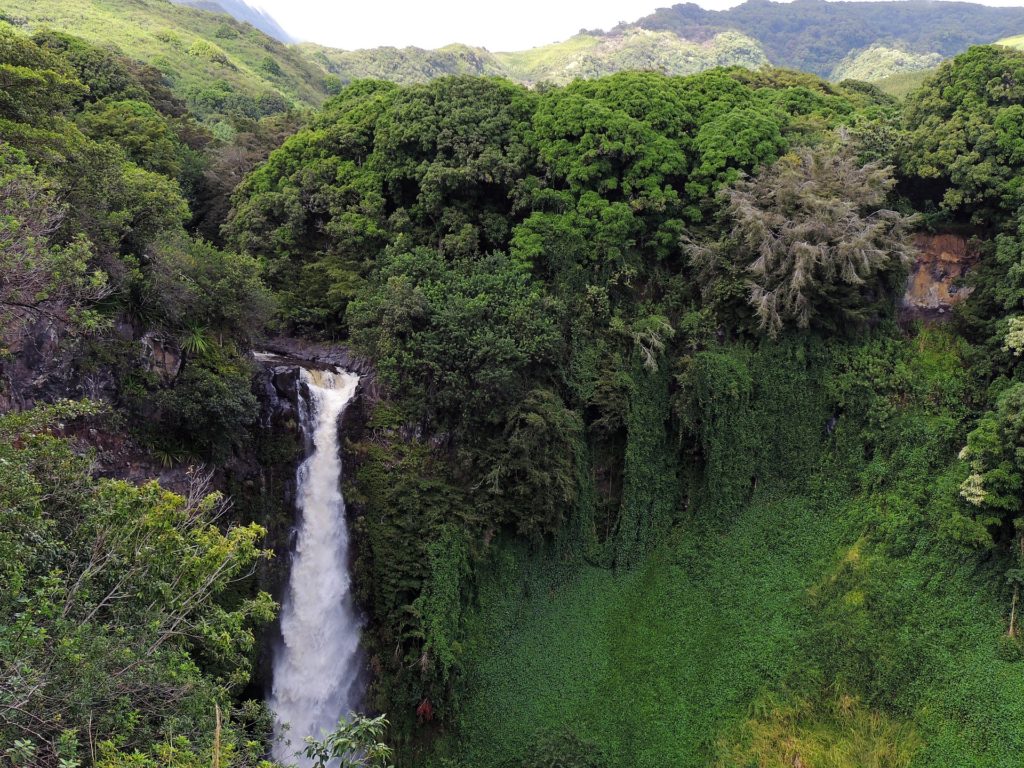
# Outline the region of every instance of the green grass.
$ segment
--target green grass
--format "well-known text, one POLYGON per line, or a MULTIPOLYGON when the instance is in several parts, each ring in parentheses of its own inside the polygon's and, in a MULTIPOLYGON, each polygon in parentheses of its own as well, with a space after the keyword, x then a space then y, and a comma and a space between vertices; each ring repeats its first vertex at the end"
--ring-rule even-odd
POLYGON ((1024 34, 1002 38, 994 44, 1019 49, 1024 49, 1024 34))
MULTIPOLYGON (((570 731, 607 749, 615 766, 706 766, 715 760, 717 743, 741 740, 740 729, 763 695, 777 689, 806 664, 802 643, 813 629, 807 594, 836 570, 855 534, 841 504, 831 499, 783 495, 757 497, 725 532, 691 533, 634 572, 620 576, 589 566, 562 577, 548 559, 503 546, 481 591, 481 609, 474 622, 461 740, 447 745, 468 766, 514 765, 541 733, 570 731)), ((880 750, 895 749, 912 733, 916 744, 914 767, 988 766, 1009 768, 1024 749, 1024 672, 1020 663, 997 659, 1001 628, 1000 606, 992 597, 992 583, 967 562, 953 566, 933 553, 912 556, 885 570, 890 582, 886 599, 907 613, 885 632, 921 631, 921 643, 930 646, 919 674, 878 717, 890 720, 893 738, 881 740, 880 750)), ((849 739, 849 723, 833 723, 818 716, 809 720, 823 755, 849 739)), ((805 735, 805 760, 811 752, 811 739, 805 735)), ((788 739, 797 734, 796 729, 779 732, 788 739)))
POLYGON ((239 92, 255 97, 267 92, 276 92, 297 105, 316 106, 326 97, 323 82, 324 72, 294 48, 280 43, 252 27, 222 14, 215 14, 161 0, 0 0, 0 17, 30 32, 45 28, 71 33, 94 43, 113 46, 129 57, 151 64, 162 71, 178 95, 185 97, 192 87, 223 80, 239 92), (206 44, 225 53, 226 61, 217 61, 202 52, 206 44), (280 67, 280 75, 266 71, 265 62, 270 58, 280 67))
POLYGON ((876 81, 873 83, 884 92, 899 99, 903 99, 910 93, 923 85, 926 79, 936 72, 936 68, 892 75, 876 81))
POLYGON ((606 570, 584 568, 564 583, 544 577, 545 561, 503 549, 482 597, 465 719, 464 744, 460 754, 468 765, 498 765, 511 756, 521 755, 539 732, 569 730, 600 743, 615 757, 615 765, 646 767, 707 765, 715 736, 726 726, 739 722, 761 688, 781 681, 799 660, 797 638, 806 592, 834 555, 841 538, 840 526, 820 507, 801 498, 759 498, 725 531, 705 538, 687 537, 634 572, 618 577, 606 570))

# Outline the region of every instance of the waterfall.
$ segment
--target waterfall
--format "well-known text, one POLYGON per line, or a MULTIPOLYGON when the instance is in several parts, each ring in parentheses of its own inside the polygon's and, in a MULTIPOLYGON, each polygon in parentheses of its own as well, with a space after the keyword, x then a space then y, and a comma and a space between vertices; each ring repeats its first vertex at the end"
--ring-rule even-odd
POLYGON ((275 741, 273 757, 284 764, 310 765, 309 760, 295 754, 304 748, 304 738, 332 731, 340 718, 359 706, 360 670, 359 650, 360 622, 353 601, 348 567, 348 533, 340 482, 342 469, 339 447, 339 418, 354 395, 360 378, 352 373, 300 369, 301 380, 308 390, 308 398, 299 397, 301 426, 309 448, 297 474, 297 507, 300 517, 289 582, 280 617, 282 642, 274 652, 272 692, 268 703, 275 716, 275 741))

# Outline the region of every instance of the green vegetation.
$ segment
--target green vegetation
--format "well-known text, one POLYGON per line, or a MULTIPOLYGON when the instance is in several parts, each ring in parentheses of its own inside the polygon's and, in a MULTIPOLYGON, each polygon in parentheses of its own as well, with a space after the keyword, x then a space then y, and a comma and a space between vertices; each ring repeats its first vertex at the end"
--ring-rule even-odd
POLYGON ((250 347, 267 330, 343 345, 372 362, 375 376, 346 432, 346 497, 352 515, 356 593, 367 614, 368 712, 306 746, 314 765, 463 767, 792 766, 1010 767, 1024 754, 1024 646, 1019 632, 1024 568, 1024 244, 1024 54, 1005 46, 978 46, 942 64, 900 103, 869 83, 768 68, 752 37, 711 29, 700 44, 633 27, 522 53, 389 51, 384 67, 370 54, 281 48, 244 25, 152 0, 104 0, 79 19, 72 4, 0 28, 0 600, 0 762, 13 768, 255 768, 268 765, 269 723, 258 691, 260 628, 275 612, 261 585, 279 583, 260 541, 284 549, 283 491, 297 453, 293 424, 263 428, 250 347), (915 228, 975 238, 969 297, 940 326, 896 320, 915 228), (167 19, 125 35, 118 51, 58 30, 71 22, 95 40, 107 19, 167 19), (320 97, 287 84, 306 71, 334 95, 306 117, 288 108, 320 97), (351 77, 400 71, 410 85, 351 77), (533 89, 486 72, 546 83, 533 89), (144 479, 160 472, 179 494, 144 479), (233 507, 212 485, 233 490, 233 507))
POLYGON ((484 49, 455 45, 436 50, 380 48, 360 51, 340 51, 309 44, 300 47, 315 60, 346 83, 359 78, 378 78, 405 84, 423 83, 438 76, 468 74, 498 76, 529 84, 542 82, 564 84, 578 78, 592 78, 625 70, 647 70, 677 75, 691 74, 719 66, 743 66, 756 69, 767 65, 768 61, 755 40, 734 32, 725 32, 706 42, 694 43, 670 33, 631 30, 619 35, 603 36, 582 33, 564 41, 523 51, 492 53, 484 49))
POLYGON ((93 3, 80 0, 4 0, 0 6, 1 18, 32 33, 47 29, 70 33, 101 47, 109 46, 133 60, 153 66, 178 97, 187 100, 189 108, 196 116, 208 122, 229 121, 240 117, 253 119, 297 106, 316 106, 327 96, 322 71, 298 51, 233 18, 159 0, 101 0, 93 3))
POLYGON ((829 349, 783 344, 700 353, 730 361, 701 367, 708 391, 720 393, 731 418, 703 422, 707 470, 690 492, 695 504, 676 533, 637 568, 622 576, 594 566, 577 567, 507 542, 493 549, 483 568, 479 609, 468 621, 466 698, 459 740, 449 746, 466 765, 502 765, 525 758, 537 733, 576 733, 610 754, 605 765, 792 765, 796 757, 808 765, 1011 765, 1019 749, 1021 688, 1002 658, 998 575, 976 563, 974 549, 988 534, 971 528, 955 498, 962 467, 955 456, 964 434, 955 430, 956 399, 971 396, 956 341, 930 330, 906 342, 888 339, 851 347, 831 340, 829 349), (742 369, 753 389, 733 397, 727 384, 742 369), (831 437, 822 427, 836 401, 844 413, 831 437), (793 437, 783 445, 764 440, 765 430, 793 437), (985 700, 967 694, 993 684, 985 700), (934 707, 938 701, 956 702, 953 709, 934 707))
POLYGON ((998 40, 993 44, 1019 49, 1024 48, 1024 35, 1017 35, 1016 36, 1006 37, 998 40))
POLYGON ((260 755, 259 742, 251 739, 267 726, 255 708, 236 709, 232 697, 248 679, 248 658, 255 641, 252 623, 270 619, 274 605, 267 594, 226 604, 220 596, 263 555, 257 545, 264 531, 254 524, 221 531, 213 522, 224 512, 222 497, 204 492, 205 479, 198 475, 187 499, 161 489, 155 482, 139 487, 120 481, 98 480, 90 475, 89 458, 74 454, 71 443, 53 433, 95 410, 86 403, 62 403, 0 418, 0 501, 4 514, 0 543, 2 596, 0 600, 0 702, 0 740, 10 765, 189 766, 224 756, 234 764, 257 765, 260 755))
POLYGON ((922 86, 927 79, 934 74, 935 69, 922 70, 887 76, 873 82, 881 91, 901 100, 922 86))
POLYGON ((833 86, 794 72, 733 69, 677 78, 634 72, 530 92, 502 80, 457 77, 404 88, 362 81, 347 88, 240 186, 227 230, 231 243, 268 261, 285 322, 307 334, 346 339, 375 360, 386 394, 354 450, 358 458, 348 497, 359 511, 357 579, 371 614, 372 706, 389 713, 401 763, 436 765, 920 765, 1008 765, 1020 751, 1017 518, 1020 508, 1013 385, 1020 341, 1015 139, 1019 53, 988 46, 944 64, 903 107, 863 82, 833 86), (983 222, 1000 234, 973 279, 975 292, 954 328, 901 330, 890 321, 911 252, 907 240, 914 210, 935 227, 983 222), (963 148, 943 157, 964 125, 963 148))
POLYGON ((334 765, 340 768, 390 768, 391 748, 381 741, 388 724, 385 716, 369 719, 354 714, 349 721, 342 720, 335 731, 329 734, 321 741, 310 740, 305 751, 305 756, 313 761, 314 768, 325 768, 329 765, 334 765))
MULTIPOLYGON (((218 138, 230 138, 241 124, 274 114, 316 106, 342 86, 365 77, 412 85, 449 75, 501 76, 526 84, 548 83, 565 84, 577 78, 593 78, 621 71, 648 70, 673 75, 693 74, 710 68, 736 66, 758 69, 772 64, 813 72, 836 81, 847 79, 878 81, 905 76, 887 88, 901 97, 910 89, 903 84, 906 74, 926 69, 974 44, 986 43, 1016 28, 1024 28, 1024 16, 1015 9, 950 6, 914 2, 829 5, 823 1, 791 8, 784 4, 749 2, 723 13, 677 6, 607 32, 584 32, 563 41, 519 52, 495 52, 459 43, 435 50, 386 47, 347 52, 309 43, 289 45, 286 34, 266 15, 235 1, 226 4, 232 16, 210 12, 203 1, 170 3, 161 0, 6 0, 0 6, 0 19, 31 32, 53 30, 74 35, 148 65, 157 80, 187 102, 191 113, 212 127, 218 138)), ((1004 38, 999 44, 1013 45, 1015 38, 1004 38)))
POLYGON ((1024 54, 995 46, 980 46, 940 67, 921 89, 908 97, 905 118, 908 127, 905 172, 927 198, 927 205, 936 205, 953 215, 968 216, 976 223, 987 221, 997 224, 1016 212, 1024 201, 1024 190, 1018 170, 1024 109, 1018 92, 1024 71, 1024 54), (991 81, 1002 77, 1002 85, 992 88, 991 81))
POLYGON ((74 434, 115 435, 168 466, 185 457, 225 460, 257 415, 245 345, 273 309, 254 259, 221 250, 187 233, 190 205, 203 192, 207 140, 194 118, 146 66, 55 31, 28 36, 3 23, 0 27, 0 190, 0 257, 5 274, 0 289, 0 348, 5 363, 34 355, 27 381, 6 369, 0 394, 8 404, 53 399, 43 384, 58 369, 64 393, 96 393, 106 404, 62 401, 0 416, 0 745, 5 766, 193 767, 202 764, 260 766, 269 722, 261 704, 243 696, 257 652, 257 628, 274 616, 274 603, 248 580, 265 554, 259 547, 265 529, 232 514, 231 505, 210 487, 212 472, 189 470, 183 496, 150 482, 143 485, 96 477, 93 455, 74 434), (54 346, 37 347, 40 334, 54 346))
POLYGON ((733 32, 724 32, 705 42, 695 43, 672 34, 642 30, 630 30, 620 35, 595 37, 580 35, 564 42, 516 53, 500 53, 495 56, 504 66, 502 74, 525 83, 544 82, 567 83, 576 78, 592 78, 620 71, 647 70, 672 75, 686 75, 721 66, 742 66, 755 69, 768 65, 768 61, 755 39, 733 32))
POLYGON ((881 45, 873 45, 857 54, 851 53, 832 70, 831 79, 838 81, 849 79, 877 82, 901 75, 932 69, 942 61, 942 55, 935 53, 909 53, 902 50, 881 45))
POLYGON ((986 44, 1024 28, 1024 9, 995 7, 966 3, 940 5, 924 0, 891 0, 887 2, 847 2, 837 5, 824 0, 807 0, 797 4, 750 1, 723 11, 708 11, 695 4, 678 4, 661 9, 629 26, 670 31, 691 39, 701 39, 721 31, 736 30, 757 39, 773 64, 803 70, 826 78, 850 55, 877 45, 906 51, 910 54, 938 54, 944 57, 954 56, 972 45, 986 44))
POLYGON ((404 84, 423 83, 436 77, 465 74, 478 75, 498 75, 503 73, 503 68, 495 55, 482 48, 475 48, 463 45, 451 45, 435 50, 427 50, 411 47, 402 49, 387 47, 353 51, 338 50, 310 43, 304 43, 298 47, 304 54, 338 79, 339 84, 347 84, 357 79, 370 78, 391 81, 404 84))

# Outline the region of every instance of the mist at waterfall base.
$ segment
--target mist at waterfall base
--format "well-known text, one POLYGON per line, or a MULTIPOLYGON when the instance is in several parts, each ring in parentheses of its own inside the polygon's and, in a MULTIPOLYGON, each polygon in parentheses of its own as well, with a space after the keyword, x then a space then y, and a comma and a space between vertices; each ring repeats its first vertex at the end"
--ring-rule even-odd
POLYGON ((286 765, 311 766, 311 762, 301 754, 306 736, 317 738, 334 730, 340 718, 357 709, 361 693, 359 643, 361 623, 352 598, 348 561, 349 540, 341 482, 339 419, 356 392, 359 376, 350 373, 300 369, 300 379, 309 397, 299 397, 300 424, 307 442, 307 457, 298 469, 296 498, 299 522, 288 587, 283 599, 280 620, 282 641, 274 652, 272 689, 268 703, 275 717, 274 759, 286 765))

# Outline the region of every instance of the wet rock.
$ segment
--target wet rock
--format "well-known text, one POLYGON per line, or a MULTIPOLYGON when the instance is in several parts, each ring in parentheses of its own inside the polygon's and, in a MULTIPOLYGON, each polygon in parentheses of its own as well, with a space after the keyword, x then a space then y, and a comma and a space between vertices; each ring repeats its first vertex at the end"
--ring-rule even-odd
POLYGON ((359 375, 358 399, 348 411, 357 411, 377 403, 380 399, 376 373, 369 359, 355 354, 345 346, 320 343, 285 337, 278 337, 265 341, 254 354, 265 370, 258 391, 263 394, 262 400, 269 413, 265 411, 263 415, 264 420, 294 419, 298 413, 299 379, 298 369, 325 369, 349 371, 359 375))
POLYGON ((140 340, 142 346, 144 366, 147 371, 156 373, 164 385, 172 385, 181 370, 182 362, 182 354, 180 349, 174 341, 153 331, 145 333, 140 340))

